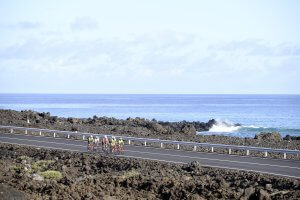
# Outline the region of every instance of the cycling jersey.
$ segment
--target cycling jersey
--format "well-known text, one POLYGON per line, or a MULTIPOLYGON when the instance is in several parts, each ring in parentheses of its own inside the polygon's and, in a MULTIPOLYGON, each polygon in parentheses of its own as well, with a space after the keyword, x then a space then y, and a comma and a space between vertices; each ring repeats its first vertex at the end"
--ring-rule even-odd
POLYGON ((124 145, 124 141, 122 140, 120 140, 118 141, 119 145, 124 145))

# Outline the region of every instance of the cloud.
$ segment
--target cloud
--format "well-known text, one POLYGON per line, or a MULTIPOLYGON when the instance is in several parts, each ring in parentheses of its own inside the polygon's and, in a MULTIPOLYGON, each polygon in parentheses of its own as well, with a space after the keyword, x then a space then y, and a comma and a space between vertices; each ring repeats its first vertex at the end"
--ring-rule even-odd
POLYGON ((81 17, 77 18, 72 22, 70 26, 71 30, 78 31, 89 30, 93 30, 98 29, 98 24, 97 20, 89 17, 81 17))
POLYGON ((216 45, 211 45, 210 48, 211 50, 218 51, 226 52, 230 54, 240 55, 251 56, 260 56, 273 57, 290 56, 299 55, 300 44, 291 44, 287 43, 275 44, 270 44, 263 40, 247 39, 249 40, 233 41, 220 43, 216 45))
POLYGON ((271 77, 276 77, 287 82, 299 82, 299 77, 294 75, 299 73, 300 60, 298 54, 299 48, 297 44, 290 44, 284 43, 271 45, 263 41, 249 40, 211 43, 201 39, 189 39, 189 35, 174 33, 167 33, 150 36, 140 36, 127 40, 102 38, 85 40, 64 40, 60 38, 49 40, 32 39, 19 44, 12 45, 8 48, 0 49, 0 69, 7 74, 29 73, 36 74, 48 74, 53 77, 58 77, 76 85, 78 80, 92 82, 97 86, 102 81, 107 81, 111 84, 122 81, 122 87, 129 86, 135 87, 137 82, 158 86, 168 84, 165 88, 179 86, 187 91, 196 91, 198 87, 204 89, 202 85, 209 84, 212 89, 220 82, 229 88, 245 84, 248 88, 259 86, 265 81, 270 81, 269 85, 277 85, 271 77), (284 78, 278 77, 280 73, 284 78))
POLYGON ((28 30, 32 29, 36 29, 41 27, 42 25, 38 22, 22 21, 23 22, 19 22, 15 24, 11 24, 7 26, 10 28, 19 29, 28 29, 28 30))

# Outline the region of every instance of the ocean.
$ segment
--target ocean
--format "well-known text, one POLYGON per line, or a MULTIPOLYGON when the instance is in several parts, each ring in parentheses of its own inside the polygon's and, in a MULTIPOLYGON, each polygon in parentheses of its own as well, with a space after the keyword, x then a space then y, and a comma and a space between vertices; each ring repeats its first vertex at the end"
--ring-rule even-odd
POLYGON ((205 122, 214 118, 219 123, 206 132, 200 134, 218 134, 242 137, 252 137, 257 133, 262 132, 279 131, 283 136, 288 135, 300 136, 300 95, 151 95, 103 94, 0 94, 0 109, 27 110, 32 110, 40 112, 49 112, 53 115, 64 117, 80 117, 84 118, 93 117, 94 115, 112 117, 123 119, 130 117, 139 117, 164 121, 201 121, 205 122), (237 123, 243 124, 240 127, 232 126, 237 123))

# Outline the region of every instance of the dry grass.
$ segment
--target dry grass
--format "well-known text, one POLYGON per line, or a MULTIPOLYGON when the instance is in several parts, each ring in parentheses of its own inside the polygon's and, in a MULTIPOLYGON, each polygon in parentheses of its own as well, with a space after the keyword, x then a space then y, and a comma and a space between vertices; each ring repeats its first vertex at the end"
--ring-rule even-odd
POLYGON ((50 160, 39 160, 32 164, 32 170, 36 172, 39 171, 43 171, 48 169, 49 168, 49 164, 50 165, 56 161, 50 160))
POLYGON ((62 176, 61 172, 52 170, 48 170, 46 171, 41 173, 42 177, 45 179, 58 180, 62 178, 62 176))
POLYGON ((139 172, 135 170, 130 170, 132 171, 128 171, 124 173, 124 174, 119 177, 122 179, 127 179, 133 177, 139 176, 141 174, 139 172))

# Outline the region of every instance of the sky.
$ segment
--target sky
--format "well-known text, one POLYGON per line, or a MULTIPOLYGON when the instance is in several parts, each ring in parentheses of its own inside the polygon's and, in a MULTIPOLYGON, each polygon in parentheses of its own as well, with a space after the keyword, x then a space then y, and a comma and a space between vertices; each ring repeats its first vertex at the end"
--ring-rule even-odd
POLYGON ((300 1, 294 0, 206 0, 163 0, 125 0, 112 0, 108 1, 94 0, 41 0, 1 0, 0 5, 0 93, 55 93, 140 94, 300 94, 300 1))

